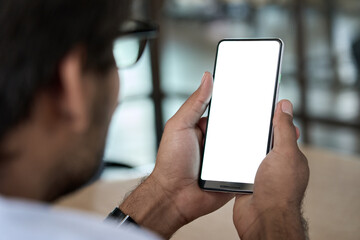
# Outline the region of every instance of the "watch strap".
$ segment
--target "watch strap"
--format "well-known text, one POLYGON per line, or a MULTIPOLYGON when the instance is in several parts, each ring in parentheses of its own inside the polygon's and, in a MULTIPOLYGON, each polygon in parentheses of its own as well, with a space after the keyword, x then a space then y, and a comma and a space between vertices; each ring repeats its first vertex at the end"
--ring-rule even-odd
POLYGON ((123 225, 132 224, 136 226, 139 226, 130 216, 124 213, 117 207, 106 217, 105 221, 115 221, 118 225, 119 226, 123 225))

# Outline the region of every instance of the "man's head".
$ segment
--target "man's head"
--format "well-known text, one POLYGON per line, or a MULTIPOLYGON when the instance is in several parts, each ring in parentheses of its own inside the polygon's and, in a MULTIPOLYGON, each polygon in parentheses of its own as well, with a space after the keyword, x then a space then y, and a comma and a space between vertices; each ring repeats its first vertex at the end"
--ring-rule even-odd
POLYGON ((116 106, 119 80, 112 50, 112 44, 124 19, 127 8, 125 1, 113 0, 50 0, 5 0, 0 2, 0 153, 0 194, 46 200, 52 200, 80 186, 93 175, 101 161, 107 130, 112 113, 116 106))

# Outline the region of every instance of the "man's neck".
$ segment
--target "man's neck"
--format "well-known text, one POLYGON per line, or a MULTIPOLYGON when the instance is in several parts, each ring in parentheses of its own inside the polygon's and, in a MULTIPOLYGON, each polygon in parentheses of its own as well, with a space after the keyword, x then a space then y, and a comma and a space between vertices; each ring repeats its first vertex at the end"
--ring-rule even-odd
POLYGON ((47 143, 44 139, 43 133, 33 124, 24 124, 11 131, 4 139, 0 147, 1 154, 0 167, 0 193, 5 196, 30 199, 35 200, 45 200, 44 174, 48 165, 46 160, 51 147, 50 143, 47 143))

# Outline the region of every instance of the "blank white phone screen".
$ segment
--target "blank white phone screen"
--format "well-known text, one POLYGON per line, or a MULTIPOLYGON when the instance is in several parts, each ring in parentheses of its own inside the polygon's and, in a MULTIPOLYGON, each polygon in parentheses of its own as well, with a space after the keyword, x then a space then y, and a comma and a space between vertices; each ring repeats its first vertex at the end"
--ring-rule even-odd
POLYGON ((281 41, 273 40, 260 40, 256 41, 223 41, 219 44, 214 79, 214 86, 208 123, 201 176, 201 180, 247 183, 254 183, 255 175, 260 164, 266 155, 274 97, 274 92, 277 81, 277 75, 281 45, 281 41))

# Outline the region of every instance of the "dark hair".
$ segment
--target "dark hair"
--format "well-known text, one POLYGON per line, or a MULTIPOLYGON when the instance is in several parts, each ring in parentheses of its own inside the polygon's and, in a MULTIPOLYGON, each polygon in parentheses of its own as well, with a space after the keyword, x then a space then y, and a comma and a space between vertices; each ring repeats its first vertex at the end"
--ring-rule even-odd
POLYGON ((102 73, 108 70, 114 63, 111 50, 113 41, 117 34, 119 26, 125 17, 127 10, 127 1, 121 0, 0 0, 0 142, 8 131, 24 120, 29 115, 35 95, 39 90, 53 86, 58 79, 57 74, 59 62, 72 48, 78 45, 84 46, 86 53, 85 59, 86 64, 84 67, 102 73))

